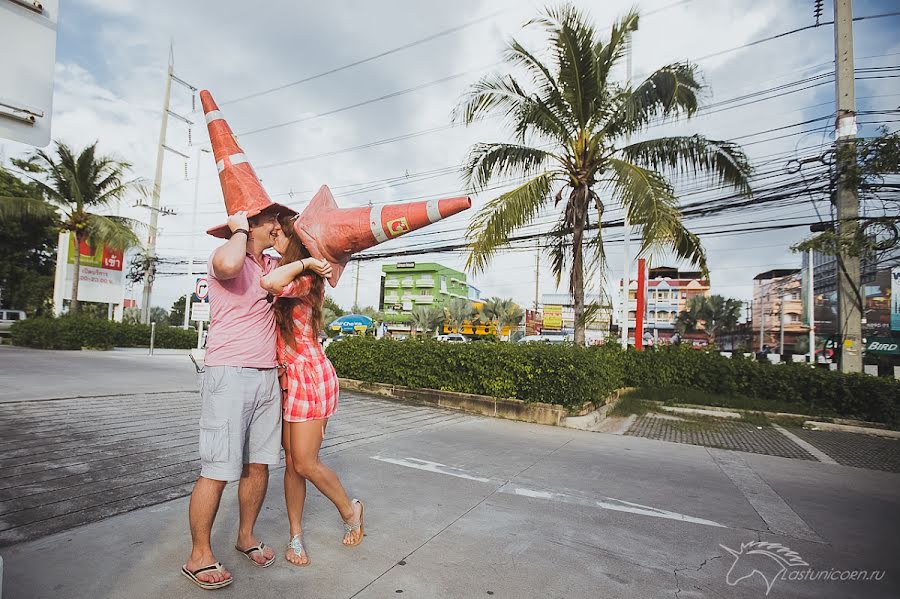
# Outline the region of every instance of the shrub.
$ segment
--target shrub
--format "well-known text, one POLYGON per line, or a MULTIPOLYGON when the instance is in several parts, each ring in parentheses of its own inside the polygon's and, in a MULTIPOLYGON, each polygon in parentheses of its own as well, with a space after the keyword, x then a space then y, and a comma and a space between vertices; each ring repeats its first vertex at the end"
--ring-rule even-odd
POLYGON ((662 389, 688 388, 732 400, 726 404, 738 407, 745 403, 754 410, 781 411, 855 418, 900 426, 900 382, 876 377, 812 369, 802 364, 769 364, 737 357, 730 359, 719 354, 685 347, 661 347, 641 352, 630 349, 624 352, 613 344, 588 348, 560 345, 493 343, 448 344, 420 338, 397 341, 387 339, 353 338, 329 346, 328 354, 340 376, 365 381, 486 395, 501 398, 513 397, 529 402, 557 403, 573 409, 601 400, 612 391, 623 386, 662 389))
MULTIPOLYGON (((132 347, 149 347, 150 337, 150 325, 120 323, 82 315, 56 318, 37 318, 16 322, 11 329, 11 338, 14 345, 42 349, 78 350, 84 347, 93 348, 132 347)), ((196 343, 196 332, 158 324, 156 329, 155 348, 191 349, 196 343)))

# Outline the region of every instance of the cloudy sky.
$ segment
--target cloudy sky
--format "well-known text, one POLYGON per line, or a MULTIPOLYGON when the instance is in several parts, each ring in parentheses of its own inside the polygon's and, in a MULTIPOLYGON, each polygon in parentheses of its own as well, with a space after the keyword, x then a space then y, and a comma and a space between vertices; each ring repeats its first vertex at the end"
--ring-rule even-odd
MULTIPOLYGON (((52 136, 79 148, 98 139, 102 151, 132 161, 135 174, 152 181, 169 44, 174 43, 174 71, 179 78, 212 92, 273 199, 301 210, 320 184, 328 184, 342 206, 462 195, 464 191, 457 169, 472 143, 511 139, 495 120, 467 128, 451 127, 450 112, 467 86, 489 70, 497 70, 504 44, 514 35, 540 53, 545 46, 538 31, 522 31, 522 24, 542 8, 540 2, 459 0, 451 3, 404 1, 270 2, 207 1, 63 0, 60 11, 52 136), (358 61, 363 63, 309 80, 297 82, 358 61), (398 52, 393 49, 431 37, 398 52)), ((828 78, 813 79, 833 68, 833 29, 829 24, 730 52, 720 52, 813 23, 813 0, 647 0, 637 5, 645 16, 634 39, 634 74, 636 79, 669 62, 693 59, 701 68, 707 85, 706 104, 752 95, 746 100, 730 102, 686 122, 655 127, 649 135, 702 133, 714 139, 734 139, 743 145, 759 173, 759 189, 798 179, 784 171, 792 158, 818 155, 833 138, 834 89, 828 78)), ((805 202, 689 220, 690 225, 705 235, 714 292, 749 300, 753 275, 771 268, 799 267, 799 257, 787 249, 807 231, 802 227, 742 234, 714 234, 724 229, 808 222, 817 219, 812 197, 805 202)), ((225 214, 213 160, 207 153, 189 161, 169 152, 165 161, 161 205, 178 213, 160 218, 159 254, 167 259, 187 260, 193 243, 202 264, 217 240, 190 230, 196 175, 199 204, 197 232, 225 221, 225 214)), ((502 295, 529 306, 534 299, 534 251, 498 255, 491 268, 473 279, 484 295, 502 295)), ((900 17, 857 21, 854 32, 857 69, 887 67, 900 62, 900 17)), ((174 84, 171 109, 194 120, 189 139, 188 125, 170 118, 166 143, 193 156, 208 139, 202 115, 193 112, 190 90, 174 84)), ((461 239, 468 219, 497 190, 476 196, 474 209, 426 230, 386 243, 380 250, 401 249, 461 239)), ((859 111, 887 111, 900 106, 900 79, 872 70, 856 87, 859 111)), ((187 276, 161 276, 155 285, 153 304, 166 307, 194 286, 187 276)), ((602 28, 633 5, 629 1, 577 2, 602 28)), ((380 261, 361 264, 360 304, 377 304, 380 261)), ((623 270, 621 228, 609 230, 607 281, 618 281, 623 270)), ((726 194, 694 179, 681 184, 685 204, 726 194)), ((855 17, 894 11, 892 0, 857 0, 855 17)), ((355 270, 350 268, 332 294, 346 308, 353 302, 355 270)), ((415 256, 416 261, 437 261, 462 270, 466 256, 460 252, 415 256)), ((7 141, 0 145, 6 159, 29 151, 22 145, 7 141)), ((556 291, 549 269, 541 267, 541 292, 556 291)), ((860 117, 863 122, 884 121, 895 130, 897 114, 860 117)), ((147 220, 147 212, 124 205, 120 213, 147 220)), ((831 21, 832 0, 825 0, 825 21, 831 21)), ((186 271, 184 266, 162 266, 164 272, 186 271)), ((819 203, 819 214, 828 219, 828 205, 819 203)), ((814 179, 817 172, 812 164, 804 176, 814 179)), ((865 125, 860 133, 871 134, 874 125, 865 125)), ((610 210, 609 219, 621 217, 621 211, 610 210)), ((656 256, 656 264, 672 262, 656 256)))

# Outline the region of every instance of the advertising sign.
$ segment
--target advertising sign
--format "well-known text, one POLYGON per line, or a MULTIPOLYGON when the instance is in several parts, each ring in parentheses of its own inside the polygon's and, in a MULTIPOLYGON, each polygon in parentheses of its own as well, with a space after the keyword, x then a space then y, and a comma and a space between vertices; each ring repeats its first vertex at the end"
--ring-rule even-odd
POLYGON ((123 274, 124 260, 124 252, 103 246, 92 247, 86 243, 82 243, 76 251, 74 235, 68 233, 60 233, 57 259, 57 270, 54 294, 54 300, 57 306, 57 310, 61 310, 62 300, 71 300, 72 285, 74 277, 74 264, 77 250, 80 254, 78 299, 82 301, 118 304, 122 303, 124 278, 123 274))
POLYGON ((562 305, 545 305, 543 311, 543 317, 542 330, 562 330, 562 305))
POLYGON ((900 267, 894 267, 891 271, 891 331, 900 331, 900 267))
POLYGON ((210 304, 206 302, 193 302, 191 312, 191 320, 197 322, 208 322, 210 319, 210 304))

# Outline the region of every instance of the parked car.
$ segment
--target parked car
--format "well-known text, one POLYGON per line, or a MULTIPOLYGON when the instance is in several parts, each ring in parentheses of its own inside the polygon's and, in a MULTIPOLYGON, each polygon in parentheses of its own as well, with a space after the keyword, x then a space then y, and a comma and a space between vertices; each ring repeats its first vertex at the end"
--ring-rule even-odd
POLYGON ((450 333, 452 334, 444 334, 436 336, 436 340, 443 342, 456 343, 464 343, 468 342, 467 338, 464 335, 456 333, 456 334, 450 333))
POLYGON ((570 342, 573 340, 569 335, 557 335, 541 334, 539 335, 528 335, 518 340, 518 343, 541 342, 549 344, 554 344, 570 342))
POLYGON ((24 311, 18 310, 10 310, 0 310, 0 336, 7 337, 10 333, 10 329, 15 322, 26 319, 26 315, 24 311))

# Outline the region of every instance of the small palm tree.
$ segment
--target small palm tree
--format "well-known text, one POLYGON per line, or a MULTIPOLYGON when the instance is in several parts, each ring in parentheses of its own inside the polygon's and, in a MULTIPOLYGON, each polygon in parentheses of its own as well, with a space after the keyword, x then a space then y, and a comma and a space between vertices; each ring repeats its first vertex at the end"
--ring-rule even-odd
POLYGON ((436 331, 444 321, 444 314, 443 310, 436 306, 416 306, 411 313, 411 333, 414 337, 419 329, 424 332, 436 331))
POLYGON ((675 324, 676 328, 682 332, 696 332, 702 329, 708 335, 710 343, 714 344, 717 336, 722 333, 726 333, 735 329, 739 320, 742 301, 717 295, 710 296, 694 296, 688 301, 687 310, 681 312, 678 316, 675 324))
MULTIPOLYGON (((499 316, 497 325, 498 333, 498 337, 502 337, 502 331, 507 327, 517 326, 521 322, 525 315, 524 310, 510 299, 504 301, 504 309, 499 316)), ((511 339, 514 331, 511 329, 508 339, 511 339)))
POLYGON ((474 307, 469 300, 460 298, 455 298, 446 304, 447 321, 450 326, 456 329, 456 331, 461 333, 462 326, 465 321, 470 320, 474 317, 475 313, 474 307))
POLYGON ((481 312, 482 322, 485 324, 497 324, 505 307, 504 306, 504 300, 498 297, 491 297, 483 302, 481 312))
POLYGON ((96 214, 88 210, 110 207, 132 191, 145 192, 139 179, 126 179, 131 164, 108 157, 96 155, 96 143, 89 146, 76 156, 70 147, 57 141, 55 158, 42 150, 37 150, 28 161, 19 164, 31 172, 40 174, 42 178, 32 177, 46 198, 46 202, 27 197, 0 197, 0 222, 29 215, 46 218, 57 224, 61 231, 71 232, 75 237, 74 272, 70 313, 79 312, 78 291, 82 243, 92 246, 105 245, 118 250, 124 250, 141 244, 134 230, 144 227, 139 221, 123 217, 96 214))
POLYGON ((750 167, 743 152, 734 143, 710 140, 702 136, 652 138, 630 143, 629 136, 636 136, 653 123, 696 113, 701 85, 696 67, 679 61, 658 69, 634 88, 612 81, 612 72, 625 56, 630 35, 638 29, 638 12, 631 11, 614 24, 605 40, 577 9, 567 5, 549 9, 525 26, 537 24, 547 31, 550 43, 550 60, 541 60, 514 39, 505 54, 507 62, 528 72, 531 82, 521 82, 511 75, 488 75, 470 87, 453 116, 468 125, 492 112, 506 118, 515 135, 515 143, 479 143, 470 150, 463 173, 474 192, 483 191, 493 180, 515 176, 526 179, 520 186, 489 201, 471 220, 467 236, 472 243, 467 267, 482 272, 499 249, 507 245, 513 232, 531 223, 547 206, 561 206, 559 218, 549 235, 548 251, 558 284, 567 267, 575 311, 575 342, 584 344, 584 307, 585 251, 589 252, 588 272, 604 268, 603 216, 609 206, 623 207, 631 224, 642 227, 641 252, 667 250, 707 271, 706 256, 698 237, 683 226, 675 192, 666 174, 705 174, 710 180, 748 194, 750 167), (595 229, 595 236, 585 239, 586 230, 595 229))

